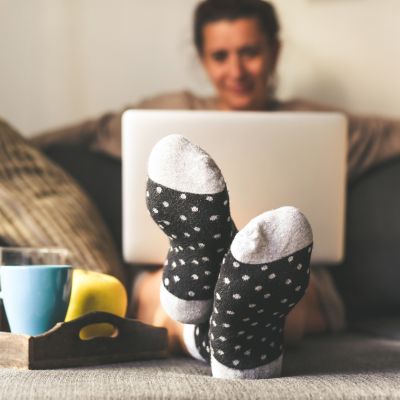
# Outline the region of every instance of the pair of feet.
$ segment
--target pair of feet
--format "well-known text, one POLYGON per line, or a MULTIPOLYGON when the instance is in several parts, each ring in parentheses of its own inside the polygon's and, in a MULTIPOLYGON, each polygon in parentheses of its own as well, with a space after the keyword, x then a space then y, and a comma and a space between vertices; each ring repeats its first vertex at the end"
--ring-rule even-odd
POLYGON ((303 296, 308 284, 310 271, 309 266, 312 248, 312 232, 308 221, 300 211, 293 207, 284 207, 261 214, 250 222, 238 233, 230 214, 228 191, 220 169, 206 152, 180 135, 170 135, 161 140, 153 149, 149 159, 146 197, 149 214, 170 240, 170 248, 164 266, 160 297, 163 308, 174 319, 184 324, 184 341, 189 352, 196 358, 210 362, 213 376, 223 378, 266 378, 280 375, 283 349, 283 331, 286 316, 303 296))

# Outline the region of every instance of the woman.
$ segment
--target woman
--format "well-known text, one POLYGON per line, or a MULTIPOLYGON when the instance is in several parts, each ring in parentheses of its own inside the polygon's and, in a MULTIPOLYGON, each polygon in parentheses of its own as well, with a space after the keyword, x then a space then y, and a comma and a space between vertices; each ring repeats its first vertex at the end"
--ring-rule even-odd
MULTIPOLYGON (((216 90, 216 98, 201 98, 187 92, 166 95, 145 101, 131 108, 150 108, 243 111, 270 111, 323 110, 327 108, 300 101, 280 102, 273 97, 274 75, 280 52, 279 25, 274 9, 270 4, 262 0, 205 0, 196 8, 194 24, 194 39, 199 58, 216 90)), ((312 273, 308 290, 303 298, 287 316, 285 328, 285 338, 290 343, 298 342, 304 334, 343 329, 344 323, 343 305, 326 271, 312 273)), ((400 124, 392 123, 381 124, 377 121, 349 116, 349 179, 353 179, 372 166, 400 153, 400 124)), ((133 291, 135 312, 137 318, 147 323, 168 327, 171 347, 178 351, 187 351, 183 337, 183 325, 171 319, 160 305, 159 294, 162 271, 143 274, 136 280, 133 291)), ((98 121, 88 123, 75 129, 76 134, 83 132, 90 137, 94 148, 116 157, 121 157, 120 122, 121 114, 108 114, 98 121)), ((51 135, 36 139, 39 145, 44 146, 51 142, 51 135)), ((69 129, 64 132, 66 140, 73 140, 74 134, 73 130, 69 129)))

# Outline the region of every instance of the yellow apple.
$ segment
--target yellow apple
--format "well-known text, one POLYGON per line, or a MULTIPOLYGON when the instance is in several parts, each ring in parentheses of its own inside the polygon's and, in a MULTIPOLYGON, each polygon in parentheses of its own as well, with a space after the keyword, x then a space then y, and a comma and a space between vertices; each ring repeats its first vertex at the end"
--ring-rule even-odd
MULTIPOLYGON (((125 316, 127 308, 127 294, 124 286, 118 279, 110 275, 97 272, 80 269, 74 269, 73 273, 71 295, 70 301, 65 320, 66 322, 77 318, 94 311, 101 311, 108 312, 123 317, 125 316)), ((91 324, 81 330, 80 335, 81 339, 87 339, 99 336, 111 336, 114 331, 114 327, 106 322, 99 324, 91 324)))

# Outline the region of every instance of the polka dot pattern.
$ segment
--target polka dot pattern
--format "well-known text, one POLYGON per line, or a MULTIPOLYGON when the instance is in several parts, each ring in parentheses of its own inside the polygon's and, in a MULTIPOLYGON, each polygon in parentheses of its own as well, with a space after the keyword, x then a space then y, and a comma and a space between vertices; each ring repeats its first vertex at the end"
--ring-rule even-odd
POLYGON ((201 324, 196 325, 195 330, 195 344, 197 349, 204 360, 209 363, 210 361, 210 355, 211 351, 209 337, 209 322, 201 324))
POLYGON ((210 319, 210 342, 214 358, 225 366, 235 369, 250 369, 270 363, 281 355, 283 350, 283 330, 286 315, 303 296, 309 280, 309 268, 312 244, 279 260, 266 264, 248 264, 242 263, 235 259, 230 251, 226 254, 215 289, 214 304, 214 311, 210 319), (303 265, 301 269, 296 268, 299 264, 303 265))
POLYGON ((147 207, 152 218, 169 238, 170 246, 166 261, 164 265, 163 280, 164 287, 176 297, 186 300, 208 300, 212 298, 220 267, 221 261, 237 231, 230 218, 229 201, 227 190, 211 195, 205 195, 189 193, 183 193, 166 187, 148 179, 146 195, 147 207))

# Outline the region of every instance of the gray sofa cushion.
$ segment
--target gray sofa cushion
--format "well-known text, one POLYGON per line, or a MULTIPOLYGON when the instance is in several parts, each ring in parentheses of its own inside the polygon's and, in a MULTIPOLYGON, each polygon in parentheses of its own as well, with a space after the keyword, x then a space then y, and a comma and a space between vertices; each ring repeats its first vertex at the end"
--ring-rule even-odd
POLYGON ((56 143, 43 150, 47 156, 59 165, 73 177, 84 189, 96 206, 107 225, 121 254, 122 251, 122 186, 121 161, 107 156, 101 153, 90 150, 87 144, 83 143, 58 144, 56 143))
POLYGON ((237 380, 233 381, 211 378, 209 367, 201 362, 186 358, 174 358, 163 360, 80 368, 43 371, 28 371, 5 369, 0 369, 0 399, 55 399, 60 400, 76 398, 85 399, 224 399, 294 399, 393 398, 400 398, 400 346, 398 342, 364 336, 357 334, 344 334, 335 336, 321 336, 307 339, 300 347, 285 354, 283 377, 269 380, 237 380))
POLYGON ((400 280, 400 157, 372 170, 353 183, 349 189, 348 196, 346 234, 346 257, 343 265, 333 269, 336 283, 344 298, 349 319, 353 321, 362 318, 389 315, 398 315, 400 308, 400 292, 399 288, 400 280))

